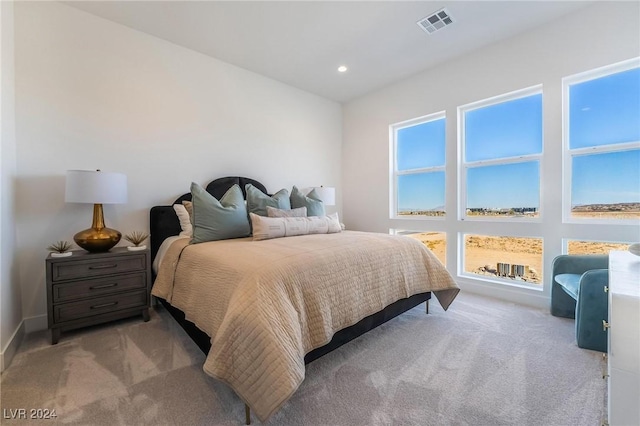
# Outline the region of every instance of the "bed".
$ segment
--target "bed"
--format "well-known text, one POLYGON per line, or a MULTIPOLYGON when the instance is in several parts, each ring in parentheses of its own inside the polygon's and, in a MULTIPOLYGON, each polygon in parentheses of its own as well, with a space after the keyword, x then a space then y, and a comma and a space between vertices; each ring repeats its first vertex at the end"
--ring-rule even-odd
MULTIPOLYGON (((228 384, 246 404, 248 425, 250 408, 263 422, 280 408, 296 390, 304 378, 305 365, 370 330, 421 303, 428 302, 433 292, 446 310, 460 290, 446 270, 429 250, 416 240, 388 235, 346 231, 334 234, 298 236, 261 241, 246 238, 190 244, 188 238, 176 238, 182 229, 172 206, 154 206, 150 212, 151 249, 153 261, 160 250, 163 255, 151 293, 158 298, 207 356, 203 369, 207 374, 228 384)), ((205 189, 218 200, 234 185, 238 185, 246 198, 245 185, 250 184, 267 195, 267 189, 259 181, 242 177, 227 177, 213 180, 205 189)), ((183 194, 174 204, 190 199, 191 194, 183 194)))

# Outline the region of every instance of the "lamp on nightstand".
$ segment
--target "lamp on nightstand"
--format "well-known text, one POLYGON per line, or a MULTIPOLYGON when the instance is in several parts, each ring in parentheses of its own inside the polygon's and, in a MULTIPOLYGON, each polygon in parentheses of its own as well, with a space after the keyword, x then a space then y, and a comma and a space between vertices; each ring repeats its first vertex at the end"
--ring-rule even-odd
POLYGON ((315 187, 313 188, 318 196, 325 206, 335 206, 335 187, 327 187, 321 186, 319 187, 315 187))
POLYGON ((73 203, 85 203, 94 204, 93 213, 93 220, 91 228, 81 231, 74 235, 74 240, 78 246, 92 253, 107 252, 120 241, 122 235, 119 231, 105 227, 102 204, 119 204, 127 202, 127 179, 126 175, 119 173, 97 171, 69 170, 66 177, 65 201, 73 203))

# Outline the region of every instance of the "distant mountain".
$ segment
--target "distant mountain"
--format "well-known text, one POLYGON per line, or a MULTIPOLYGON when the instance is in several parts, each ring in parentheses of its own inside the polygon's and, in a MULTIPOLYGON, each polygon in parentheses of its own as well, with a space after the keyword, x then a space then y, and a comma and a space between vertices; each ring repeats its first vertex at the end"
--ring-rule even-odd
POLYGON ((634 202, 630 203, 623 203, 601 204, 595 204, 577 205, 572 207, 572 212, 617 212, 615 211, 624 212, 640 212, 640 202, 634 202))

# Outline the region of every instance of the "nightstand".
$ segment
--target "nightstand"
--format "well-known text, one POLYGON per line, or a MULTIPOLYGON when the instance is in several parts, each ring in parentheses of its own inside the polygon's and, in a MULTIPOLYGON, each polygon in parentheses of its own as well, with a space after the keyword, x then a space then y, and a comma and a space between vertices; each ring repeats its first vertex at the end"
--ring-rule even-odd
POLYGON ((56 345, 62 331, 98 324, 135 315, 142 314, 144 321, 149 321, 149 314, 151 279, 149 250, 139 251, 129 251, 125 248, 115 248, 105 253, 91 253, 84 251, 74 251, 72 256, 57 258, 49 256, 46 260, 46 273, 48 326, 51 330, 51 342, 56 345))

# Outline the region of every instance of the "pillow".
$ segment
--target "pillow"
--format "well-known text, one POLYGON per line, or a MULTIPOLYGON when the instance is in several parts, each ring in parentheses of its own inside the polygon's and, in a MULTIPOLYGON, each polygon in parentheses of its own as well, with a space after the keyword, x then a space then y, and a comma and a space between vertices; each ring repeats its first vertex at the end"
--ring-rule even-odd
POLYGON ((193 234, 193 229, 189 214, 187 210, 184 205, 180 204, 174 204, 173 207, 178 217, 180 223, 181 229, 180 236, 187 236, 191 237, 193 234))
POLYGON ((280 209, 269 206, 266 207, 267 213, 267 217, 307 217, 307 211, 306 207, 302 207, 294 209, 284 210, 286 209, 280 209))
POLYGON ((267 195, 251 184, 247 184, 245 187, 246 192, 247 210, 261 216, 267 216, 267 211, 266 207, 268 206, 280 209, 291 209, 288 190, 282 189, 272 196, 267 195))
POLYGON ((219 201, 196 183, 192 183, 191 188, 193 208, 193 235, 191 243, 197 243, 227 239, 245 237, 250 234, 250 227, 246 207, 241 189, 237 184, 232 186, 219 201))
POLYGON ((249 212, 253 230, 253 240, 257 241, 276 238, 310 234, 331 233, 336 233, 341 232, 341 229, 337 213, 330 216, 319 217, 315 216, 311 217, 263 217, 249 212))
POLYGON ((182 201, 182 204, 185 208, 188 213, 191 224, 193 224, 193 205, 192 201, 188 201, 184 200, 186 201, 182 201))
POLYGON ((310 191, 306 196, 295 186, 293 186, 290 199, 291 208, 307 207, 307 216, 325 216, 325 211, 323 203, 315 190, 310 191))
POLYGON ((337 212, 330 215, 324 217, 327 221, 328 225, 328 229, 327 233, 338 233, 342 231, 342 225, 339 220, 338 214, 337 212))

